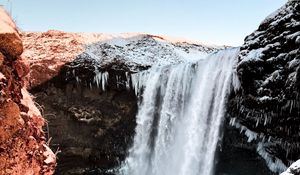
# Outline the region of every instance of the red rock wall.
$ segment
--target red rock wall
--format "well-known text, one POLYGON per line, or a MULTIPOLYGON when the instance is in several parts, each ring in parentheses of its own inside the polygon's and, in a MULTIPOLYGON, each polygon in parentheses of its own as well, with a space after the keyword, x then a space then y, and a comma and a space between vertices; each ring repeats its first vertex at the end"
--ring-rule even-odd
POLYGON ((48 146, 47 146, 42 128, 44 126, 45 122, 29 94, 24 86, 24 77, 29 73, 29 66, 25 64, 27 62, 20 57, 23 51, 23 46, 14 22, 4 10, 0 8, 0 175, 28 175, 53 174, 56 163, 55 156, 48 146))

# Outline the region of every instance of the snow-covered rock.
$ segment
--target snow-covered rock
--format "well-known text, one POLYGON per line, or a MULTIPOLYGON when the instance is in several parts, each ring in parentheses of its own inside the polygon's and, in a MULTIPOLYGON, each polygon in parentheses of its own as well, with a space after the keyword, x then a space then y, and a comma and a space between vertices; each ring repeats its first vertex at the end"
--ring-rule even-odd
POLYGON ((286 170, 286 171, 280 174, 281 175, 299 175, 300 173, 300 160, 299 160, 295 162, 286 170))
MULTIPOLYGON (((268 166, 275 172, 279 173, 285 170, 285 167, 300 157, 299 151, 300 147, 299 127, 300 123, 299 117, 300 105, 299 91, 300 89, 300 46, 297 38, 300 37, 300 1, 288 1, 284 6, 269 16, 262 22, 257 30, 245 38, 245 42, 241 48, 239 56, 240 61, 237 67, 238 74, 241 84, 241 90, 230 100, 229 111, 230 115, 235 118, 236 122, 260 136, 255 139, 260 145, 258 151, 263 158, 266 159, 268 166)), ((253 137, 248 138, 253 140, 253 137)))
POLYGON ((73 67, 90 67, 96 71, 99 69, 103 70, 110 69, 114 69, 125 70, 133 72, 150 67, 154 65, 166 65, 198 60, 203 58, 210 53, 225 48, 225 46, 206 45, 200 42, 162 36, 136 33, 113 34, 79 33, 68 33, 53 30, 42 33, 26 32, 22 34, 25 50, 22 56, 29 60, 32 69, 30 74, 32 86, 43 83, 56 75, 62 67, 68 64, 73 67), (43 73, 41 76, 41 70, 43 73))

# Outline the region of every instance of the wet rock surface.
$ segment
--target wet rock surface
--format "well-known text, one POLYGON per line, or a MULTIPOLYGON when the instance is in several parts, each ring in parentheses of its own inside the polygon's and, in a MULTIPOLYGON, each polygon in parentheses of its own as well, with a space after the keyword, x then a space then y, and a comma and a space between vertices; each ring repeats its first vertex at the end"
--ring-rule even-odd
POLYGON ((245 43, 241 48, 239 57, 240 61, 237 67, 237 71, 241 84, 241 89, 230 99, 228 108, 230 116, 234 122, 232 122, 233 126, 237 123, 254 133, 247 135, 261 143, 264 150, 262 154, 268 159, 268 163, 270 167, 280 161, 285 165, 280 168, 273 171, 283 172, 285 166, 289 165, 300 157, 299 116, 300 107, 299 98, 300 45, 299 41, 300 35, 300 5, 299 1, 289 1, 287 4, 264 20, 256 31, 246 37, 245 43))

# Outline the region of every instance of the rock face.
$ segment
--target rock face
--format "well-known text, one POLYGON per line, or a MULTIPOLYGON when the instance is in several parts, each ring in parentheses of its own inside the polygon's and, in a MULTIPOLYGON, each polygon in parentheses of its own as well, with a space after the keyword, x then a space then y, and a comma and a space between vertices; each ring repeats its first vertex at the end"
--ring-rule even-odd
POLYGON ((22 33, 25 49, 23 55, 30 64, 30 72, 28 80, 32 92, 43 109, 44 115, 49 122, 46 129, 48 136, 51 140, 50 145, 52 149, 59 150, 57 174, 108 174, 107 170, 117 165, 124 159, 133 139, 136 122, 136 116, 138 100, 129 78, 132 73, 141 70, 146 69, 154 64, 164 65, 180 63, 199 56, 206 56, 207 54, 222 48, 174 40, 164 37, 145 34, 129 34, 115 35, 68 33, 57 31, 50 31, 43 33, 22 33))
POLYGON ((231 119, 231 124, 240 129, 248 136, 250 142, 253 141, 258 145, 257 150, 260 155, 266 160, 270 168, 275 172, 282 172, 292 162, 300 158, 300 154, 299 150, 300 146, 299 127, 300 122, 299 117, 300 105, 299 101, 300 75, 300 1, 289 1, 288 3, 265 19, 256 31, 246 37, 245 43, 241 48, 239 57, 240 61, 237 67, 237 70, 241 84, 241 90, 233 95, 229 103, 229 112, 231 119))
POLYGON ((55 165, 55 156, 46 143, 42 127, 44 124, 44 120, 41 116, 39 111, 36 107, 31 97, 24 86, 24 77, 29 73, 29 68, 21 58, 20 56, 23 50, 22 42, 17 31, 14 23, 6 12, 0 7, 0 175, 19 174, 31 175, 46 174, 53 174, 55 165))
POLYGON ((111 70, 108 73, 110 78, 105 86, 105 91, 90 78, 94 76, 94 69, 90 70, 79 67, 75 69, 68 67, 63 67, 60 73, 48 82, 34 88, 30 91, 36 96, 36 100, 43 106, 45 116, 49 122, 48 127, 48 137, 52 138, 50 146, 54 149, 59 149, 57 174, 100 174, 104 173, 109 169, 115 166, 125 158, 127 149, 131 143, 134 134, 135 122, 135 117, 137 110, 137 100, 133 90, 126 89, 126 85, 120 84, 122 77, 125 78, 125 73, 119 71, 111 70), (77 77, 85 77, 86 79, 80 79, 80 83, 70 72, 77 72, 77 77), (120 77, 117 82, 116 77, 120 77))

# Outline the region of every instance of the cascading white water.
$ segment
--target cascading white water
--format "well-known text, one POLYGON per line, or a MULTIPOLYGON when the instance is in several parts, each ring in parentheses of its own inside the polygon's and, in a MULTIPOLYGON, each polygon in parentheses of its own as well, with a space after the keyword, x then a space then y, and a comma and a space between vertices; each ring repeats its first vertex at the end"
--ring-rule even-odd
POLYGON ((133 145, 129 151, 129 155, 120 167, 119 172, 120 175, 209 175, 213 174, 215 152, 219 138, 219 133, 225 111, 226 98, 230 91, 238 83, 235 79, 233 66, 236 65, 238 49, 228 49, 211 55, 206 58, 195 63, 186 63, 173 66, 154 68, 134 76, 132 79, 138 94, 143 88, 142 99, 137 116, 137 123, 136 132, 133 145))

